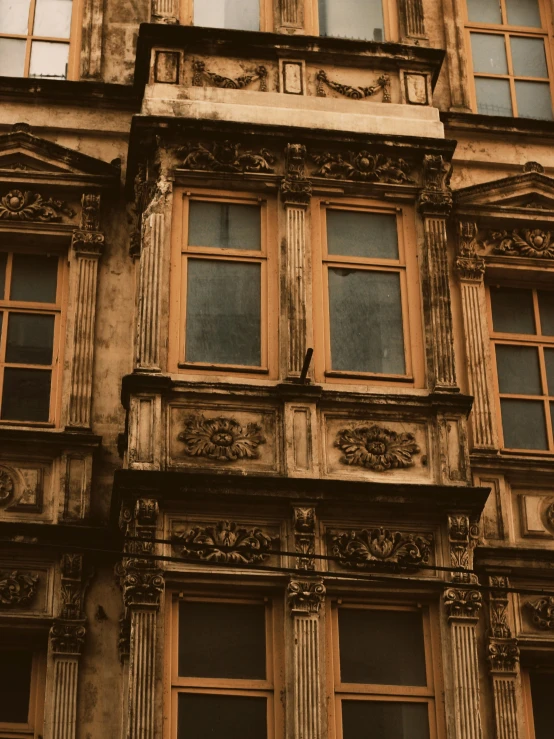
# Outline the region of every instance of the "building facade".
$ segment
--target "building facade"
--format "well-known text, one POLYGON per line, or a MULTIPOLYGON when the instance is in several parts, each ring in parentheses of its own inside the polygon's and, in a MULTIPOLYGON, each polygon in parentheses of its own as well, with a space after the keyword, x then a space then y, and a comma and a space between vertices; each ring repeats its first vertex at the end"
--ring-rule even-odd
POLYGON ((549 708, 554 691, 554 195, 554 4, 544 0, 0 0, 0 645, 0 737, 41 739, 185 739, 223 734, 232 739, 350 739, 369 732, 384 739, 544 739, 551 736, 549 708))

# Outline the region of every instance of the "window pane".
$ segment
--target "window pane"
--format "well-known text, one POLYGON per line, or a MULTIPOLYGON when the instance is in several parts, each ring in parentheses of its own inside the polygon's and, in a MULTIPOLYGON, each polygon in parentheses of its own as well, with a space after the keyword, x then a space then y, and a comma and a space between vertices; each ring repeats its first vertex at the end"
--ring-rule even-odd
POLYGON ((524 26, 537 28, 541 27, 540 13, 538 0, 506 0, 507 16, 508 24, 515 26, 524 26))
POLYGON ((178 697, 178 730, 177 739, 224 739, 267 739, 267 699, 262 697, 249 697, 209 694, 180 693, 178 697))
POLYGON ((24 723, 28 721, 31 676, 32 666, 32 653, 18 650, 4 650, 0 651, 0 664, 2 668, 0 672, 0 722, 13 723, 24 723))
POLYGON ((45 256, 16 254, 13 256, 12 277, 10 295, 10 300, 47 303, 56 303, 58 258, 45 256))
POLYGON ((510 41, 514 73, 516 76, 548 78, 544 42, 542 39, 538 39, 523 37, 511 36, 510 41))
POLYGON ((544 404, 539 401, 532 401, 508 399, 501 399, 502 422, 504 437, 504 444, 505 448, 522 449, 532 449, 543 450, 548 448, 545 425, 544 404))
POLYGON ((206 677, 240 679, 256 679, 265 680, 266 674, 265 607, 260 605, 221 603, 181 602, 179 608, 179 675, 190 677, 206 677))
POLYGON ((471 38, 474 72, 481 73, 508 74, 508 70, 504 36, 495 34, 472 33, 471 38))
POLYGON ((510 88, 508 80, 487 78, 475 78, 475 83, 478 113, 485 115, 512 117, 513 111, 511 99, 510 88))
POLYGON ((34 35, 39 36, 70 39, 72 7, 72 0, 37 0, 36 7, 34 25, 34 35))
POLYGON ((33 41, 31 47, 31 55, 29 76, 34 77, 64 79, 67 79, 67 70, 69 51, 69 44, 45 41, 33 41))
POLYGON ((387 685, 401 685, 426 686, 425 655, 422 616, 420 612, 371 610, 348 608, 338 608, 341 681, 345 683, 357 683, 387 685), (391 659, 393 654, 403 654, 402 660, 391 659))
POLYGON ((530 672, 530 676, 532 703, 535 733, 535 739, 551 739, 552 735, 552 702, 554 694, 554 674, 550 673, 534 672, 530 672))
POLYGON ((395 273, 386 273, 346 269, 330 268, 328 272, 329 286, 331 357, 332 369, 337 370, 405 375, 405 363, 399 275, 395 273))
POLYGON ((333 255, 340 255, 358 257, 393 259, 398 259, 398 242, 396 216, 391 215, 364 213, 358 212, 334 210, 327 210, 327 224, 328 254, 333 255))
POLYGON ((49 418, 51 371, 28 369, 5 368, 4 373, 4 379, 1 417, 5 420, 36 421, 48 422, 49 418))
POLYGON ((486 23, 502 24, 502 21, 500 5, 500 0, 467 0, 468 17, 470 21, 486 23))
POLYGON ((48 365, 52 363, 54 328, 55 317, 51 315, 20 314, 12 313, 9 317, 6 353, 6 362, 11 363, 48 365))
POLYGON ((2 66, 2 75, 9 77, 21 77, 24 75, 25 63, 25 50, 26 42, 23 40, 4 38, 0 38, 0 58, 2 66))
POLYGON ((194 25, 209 27, 238 29, 256 31, 260 30, 260 9, 259 0, 194 0, 194 25))
POLYGON ((542 335, 547 336, 554 336, 554 291, 538 291, 538 297, 542 335))
POLYGON ((430 739, 427 703, 413 703, 385 702, 361 700, 355 701, 346 700, 342 702, 343 739, 360 739, 361 735, 369 736, 381 739, 430 739), (366 727, 366 731, 361 731, 361 727, 366 727))
POLYGON ((542 395, 538 353, 538 349, 533 347, 496 345, 496 355, 499 385, 500 392, 509 394, 542 395))
POLYGON ((548 394, 554 397, 554 349, 545 349, 544 352, 546 369, 548 389, 548 394))
POLYGON ((255 206, 232 204, 191 201, 189 212, 189 229, 188 242, 189 246, 200 246, 250 250, 261 250, 261 216, 259 207, 255 206))
POLYGON ((519 117, 530 118, 541 120, 553 120, 552 103, 550 92, 550 87, 548 83, 516 81, 515 82, 517 104, 519 117))
POLYGON ((494 331, 505 333, 535 334, 535 325, 532 290, 504 287, 491 287, 490 290, 494 331), (513 307, 517 305, 517 311, 513 307))
POLYGON ((0 300, 3 300, 5 295, 5 284, 6 272, 7 258, 7 254, 0 252, 0 300))
POLYGON ((321 36, 328 36, 383 41, 385 37, 384 32, 384 26, 382 0, 319 0, 319 31, 321 36))
MULTIPOLYGON (((5 34, 11 34, 26 35, 28 31, 29 12, 30 0, 0 0, 0 33, 5 34)), ((2 67, 4 67, 5 59, 0 52, 0 57, 2 60, 2 67)), ((2 74, 5 74, 4 69, 2 69, 2 74)))
POLYGON ((261 366, 261 264, 189 259, 188 263, 186 341, 186 361, 193 362, 254 366, 261 366))

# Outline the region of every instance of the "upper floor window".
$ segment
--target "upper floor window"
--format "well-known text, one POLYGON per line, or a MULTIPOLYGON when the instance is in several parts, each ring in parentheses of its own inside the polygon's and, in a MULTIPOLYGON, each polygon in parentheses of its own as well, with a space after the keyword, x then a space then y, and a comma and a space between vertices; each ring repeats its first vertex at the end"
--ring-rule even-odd
POLYGON ((73 0, 0 0, 0 59, 2 75, 14 77, 35 77, 61 79, 66 79, 71 76, 70 41, 74 5, 73 0))
POLYGON ((550 739, 552 732, 552 723, 551 719, 552 709, 552 697, 554 693, 554 671, 528 670, 522 672, 527 718, 527 739, 550 739))
POLYGON ((540 0, 467 0, 467 39, 471 54, 474 83, 474 105, 477 112, 489 115, 553 120, 551 85, 551 60, 548 42, 547 3, 540 0))
POLYGON ((390 14, 388 0, 318 0, 319 20, 319 35, 324 36, 339 37, 382 42, 390 36, 385 30, 388 26, 388 15, 390 14))
POLYGON ((234 29, 253 31, 259 31, 261 27, 261 13, 263 9, 264 0, 193 0, 193 25, 199 26, 234 29))

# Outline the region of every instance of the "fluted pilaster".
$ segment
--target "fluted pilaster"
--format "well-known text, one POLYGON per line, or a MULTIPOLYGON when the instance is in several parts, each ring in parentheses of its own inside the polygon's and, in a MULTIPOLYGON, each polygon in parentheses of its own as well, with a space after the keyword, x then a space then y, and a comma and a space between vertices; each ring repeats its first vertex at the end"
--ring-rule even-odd
POLYGON ((152 22, 178 24, 180 15, 179 0, 151 0, 151 17, 152 22))
POLYGON ((299 376, 302 368, 307 346, 306 337, 306 304, 307 298, 305 277, 306 273, 305 264, 306 236, 306 210, 302 207, 295 207, 288 205, 286 209, 287 229, 287 244, 286 261, 288 320, 288 374, 293 377, 299 376))
POLYGON ((54 666, 54 686, 52 728, 51 739, 75 739, 76 735, 77 715, 77 700, 79 657, 67 655, 56 655, 54 666))
POLYGON ((453 665, 455 702, 456 706, 455 715, 456 739, 483 739, 480 712, 480 698, 477 645, 475 627, 476 622, 472 620, 456 619, 451 624, 451 634, 453 665))
POLYGON ((129 683, 129 706, 128 739, 154 739, 155 683, 155 646, 157 619, 157 610, 131 610, 131 649, 129 683))
POLYGON ((426 38, 425 29, 423 5, 422 0, 401 0, 399 8, 400 12, 400 17, 402 29, 402 34, 407 40, 416 39, 422 39, 426 38))
POLYGON ((160 213, 154 213, 144 217, 142 246, 140 262, 139 293, 137 339, 136 343, 137 349, 136 363, 138 368, 153 371, 160 371, 160 320, 163 241, 165 226, 165 215, 160 213))

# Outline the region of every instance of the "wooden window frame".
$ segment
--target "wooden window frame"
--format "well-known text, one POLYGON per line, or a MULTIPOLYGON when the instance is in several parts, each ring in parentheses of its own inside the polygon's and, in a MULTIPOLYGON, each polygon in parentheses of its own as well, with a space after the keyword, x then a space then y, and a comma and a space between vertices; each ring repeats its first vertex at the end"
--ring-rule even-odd
POLYGON ((315 345, 322 348, 314 353, 316 380, 322 382, 337 381, 358 384, 362 381, 383 385, 400 385, 423 387, 425 382, 422 336, 422 323, 419 273, 416 254, 415 213, 412 207, 385 206, 381 203, 351 199, 344 199, 333 201, 317 198, 313 204, 312 219, 314 235, 314 327, 316 338, 315 345), (329 294, 327 273, 330 267, 345 267, 361 270, 398 273, 400 278, 405 365, 406 371, 405 375, 391 375, 368 372, 333 370, 331 364, 329 294), (334 210, 391 215, 396 216, 398 240, 398 259, 367 258, 332 255, 328 253, 327 241, 326 210, 334 210))
POLYGON ((280 635, 283 623, 283 609, 279 599, 265 596, 247 595, 232 598, 224 595, 217 597, 210 593, 193 590, 185 596, 178 592, 169 592, 167 601, 170 606, 166 613, 166 641, 170 650, 170 657, 166 662, 166 704, 170 710, 164 711, 164 739, 176 739, 178 727, 178 694, 183 693, 241 696, 246 697, 263 697, 267 699, 267 739, 284 739, 284 715, 282 703, 280 699, 283 686, 281 661, 284 647, 280 635), (178 676, 179 618, 179 605, 183 602, 200 602, 204 603, 261 605, 265 607, 266 659, 266 680, 231 679, 217 678, 188 678, 178 676))
POLYGON ((329 722, 331 739, 343 739, 342 720, 342 700, 352 700, 405 703, 413 702, 427 704, 428 711, 430 739, 444 739, 445 731, 444 708, 441 697, 443 693, 439 669, 440 659, 440 648, 438 630, 438 615, 432 606, 421 604, 413 605, 386 602, 362 601, 357 599, 335 598, 327 601, 327 622, 331 625, 327 630, 327 644, 331 662, 328 679, 329 683, 328 694, 334 696, 334 700, 330 701, 330 718, 329 722), (424 646, 427 681, 427 686, 398 686, 340 683, 340 655, 338 617, 339 608, 382 611, 422 612, 424 646))
POLYGON ((522 690, 524 706, 524 715, 526 727, 526 735, 527 739, 536 739, 532 698, 530 676, 530 672, 542 672, 554 675, 554 668, 545 667, 545 668, 531 670, 529 669, 522 668, 521 672, 522 690))
POLYGON ((174 204, 170 286, 170 336, 168 362, 170 371, 192 373, 196 375, 239 375, 249 377, 277 378, 277 323, 278 317, 277 252, 275 240, 277 232, 277 219, 276 202, 248 193, 215 193, 209 190, 186 191, 181 188, 175 192, 174 204), (240 365, 210 364, 187 362, 185 357, 187 262, 189 258, 213 261, 229 261, 261 264, 261 363, 259 367, 240 365), (195 247, 188 244, 188 220, 189 204, 191 200, 220 203, 254 205, 260 207, 261 227, 261 246, 260 251, 230 249, 211 247, 195 247))
MULTIPOLYGON (((30 0, 28 34, 12 34, 0 33, 0 38, 5 38, 17 40, 25 40, 26 44, 25 63, 23 77, 29 78, 31 50, 32 42, 37 41, 64 43, 68 45, 69 49, 67 73, 67 80, 75 80, 79 79, 80 62, 80 51, 83 17, 83 0, 72 0, 72 12, 69 39, 63 39, 56 37, 51 37, 35 36, 33 32, 36 6, 37 0, 30 0)), ((44 79, 38 76, 31 79, 44 79)))
MULTIPOLYGON (((24 723, 16 723, 0 722, 0 739, 37 739, 43 735, 44 709, 44 702, 46 671, 46 653, 39 651, 33 651, 29 699, 29 708, 28 721, 24 723)), ((25 648, 20 643, 9 647, 2 646, 3 651, 10 649, 18 651, 25 648)))
MULTIPOLYGON (((273 0, 259 0, 260 8, 260 32, 274 32, 274 15, 273 0)), ((180 0, 181 19, 182 25, 194 26, 194 2, 202 2, 202 0, 180 0)))
POLYGON ((544 336, 539 332, 541 328, 540 314, 538 300, 538 292, 549 291, 547 287, 502 281, 501 286, 528 290, 532 292, 535 326, 537 330, 536 335, 499 332, 494 330, 490 284, 486 285, 488 313, 489 334, 491 342, 491 361, 493 366, 496 412, 496 416, 499 420, 498 427, 500 446, 503 451, 529 455, 542 455, 554 453, 554 430, 550 410, 550 403, 554 404, 554 394, 550 395, 546 391, 541 395, 508 394, 500 392, 496 354, 496 345, 536 347, 538 350, 540 377, 542 388, 548 390, 544 353, 545 348, 554 348, 554 336, 544 336), (504 446, 504 434, 501 409, 501 399, 510 399, 528 401, 542 402, 545 412, 545 427, 548 445, 548 449, 520 449, 504 446))
MULTIPOLYGON (((535 29, 524 26, 512 26, 507 23, 507 17, 506 0, 499 0, 501 9, 503 24, 495 24, 470 21, 466 0, 463 0, 464 23, 465 27, 464 34, 470 80, 470 101, 473 112, 478 113, 476 88, 474 80, 478 78, 503 79, 509 81, 513 117, 519 117, 518 112, 515 82, 519 81, 538 82, 544 84, 548 82, 554 116, 554 67, 553 52, 550 41, 554 30, 552 18, 545 0, 538 0, 541 23, 541 29, 535 29), (510 36, 543 39, 544 44, 548 78, 523 77, 514 75, 510 41, 510 36), (508 74, 474 73, 471 39, 471 33, 489 34, 503 36, 505 40, 506 56, 508 68, 508 74)), ((525 116, 524 120, 535 120, 525 116)))
POLYGON ((4 373, 5 367, 25 368, 51 371, 50 402, 49 417, 48 421, 13 420, 0 418, 0 428, 7 426, 42 428, 56 427, 60 425, 63 369, 68 293, 68 278, 67 259, 65 253, 58 250, 46 251, 37 251, 18 248, 8 251, 0 250, 8 255, 6 270, 5 295, 9 297, 13 259, 13 255, 42 256, 47 254, 58 257, 56 303, 43 303, 24 301, 14 301, 0 298, 0 311, 3 315, 0 336, 0 417, 3 392, 4 373), (38 315, 55 315, 52 365, 41 365, 6 363, 5 358, 7 340, 8 318, 9 313, 20 313, 38 315))
MULTIPOLYGON (((384 42, 399 42, 399 22, 397 0, 382 0, 384 21, 384 42)), ((306 12, 306 34, 320 36, 319 19, 319 0, 304 0, 306 12)), ((342 38, 338 37, 330 36, 327 38, 342 38)))

